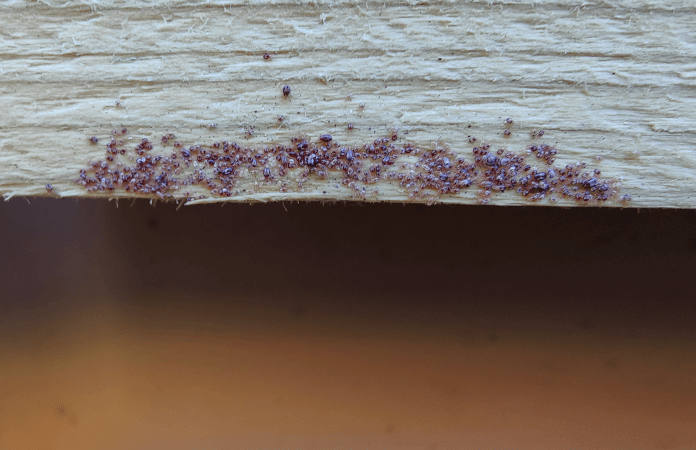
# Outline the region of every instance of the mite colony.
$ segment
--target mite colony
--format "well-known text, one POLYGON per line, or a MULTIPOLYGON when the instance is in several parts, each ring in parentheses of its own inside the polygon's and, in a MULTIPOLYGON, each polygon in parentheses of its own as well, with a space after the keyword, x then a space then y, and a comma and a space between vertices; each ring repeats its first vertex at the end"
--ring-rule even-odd
MULTIPOLYGON (((589 169, 581 162, 560 166, 553 165, 558 150, 547 144, 530 145, 521 155, 503 149, 491 150, 491 144, 483 142, 472 149, 472 161, 442 147, 421 148, 410 143, 397 144, 397 133, 357 146, 340 145, 328 134, 320 135, 316 142, 302 136, 291 139, 290 145, 276 145, 253 148, 225 141, 204 145, 185 146, 171 134, 163 135, 160 142, 166 151, 156 155, 152 153, 153 145, 146 137, 131 149, 125 147, 127 129, 113 131, 104 159, 90 163, 75 182, 91 192, 108 192, 121 191, 142 195, 152 195, 161 199, 180 198, 194 199, 189 189, 195 185, 207 189, 212 197, 229 197, 240 194, 237 185, 240 180, 251 181, 258 187, 266 186, 284 192, 294 188, 299 192, 308 178, 335 181, 351 189, 355 197, 366 198, 369 186, 381 181, 397 184, 410 199, 433 202, 443 195, 455 195, 464 190, 474 190, 480 202, 486 205, 494 192, 511 191, 532 201, 538 201, 548 197, 554 203, 558 197, 570 199, 586 204, 597 204, 616 197, 620 183, 601 178, 599 169, 589 169)), ((617 200, 628 201, 631 197, 626 195, 617 200)), ((94 144, 99 140, 94 136, 89 141, 94 144)))

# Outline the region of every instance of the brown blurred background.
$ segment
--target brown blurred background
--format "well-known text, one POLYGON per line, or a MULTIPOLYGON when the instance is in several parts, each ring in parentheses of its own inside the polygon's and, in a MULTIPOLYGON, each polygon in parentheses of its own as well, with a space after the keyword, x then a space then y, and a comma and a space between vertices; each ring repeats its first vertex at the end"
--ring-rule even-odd
POLYGON ((694 287, 696 263, 696 212, 689 211, 421 206, 413 205, 303 204, 176 206, 146 203, 36 199, 0 202, 0 449, 215 449, 238 448, 330 449, 579 448, 694 448, 696 444, 696 315, 694 287))

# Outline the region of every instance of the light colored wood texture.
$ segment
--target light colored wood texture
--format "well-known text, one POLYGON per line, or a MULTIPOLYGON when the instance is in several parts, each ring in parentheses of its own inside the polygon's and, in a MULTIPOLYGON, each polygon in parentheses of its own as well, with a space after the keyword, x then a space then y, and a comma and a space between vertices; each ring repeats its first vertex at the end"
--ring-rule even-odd
MULTIPOLYGON (((87 196, 87 191, 72 182, 88 161, 103 158, 105 147, 88 145, 89 136, 107 137, 112 128, 126 126, 133 138, 156 138, 169 131, 185 142, 209 143, 217 139, 244 140, 244 126, 254 126, 255 134, 245 145, 286 143, 300 132, 315 137, 329 132, 340 142, 359 144, 398 127, 402 137, 422 147, 444 142, 453 150, 470 156, 469 134, 518 152, 530 144, 530 130, 545 129, 544 142, 557 146, 559 164, 583 160, 600 168, 604 175, 623 181, 622 193, 632 195, 634 207, 696 207, 696 5, 686 1, 496 2, 267 2, 243 3, 180 1, 142 3, 126 1, 98 2, 8 1, 0 3, 0 191, 4 196, 45 195, 48 182, 59 196, 87 196), (503 139, 502 119, 514 118, 513 136, 503 139), (283 99, 280 88, 292 85, 292 96, 283 99), (351 133, 345 127, 350 121, 356 125, 351 133), (272 54, 272 60, 262 59, 264 51, 272 54)), ((330 183, 307 182, 302 192, 279 193, 276 188, 256 188, 253 194, 233 196, 232 201, 262 201, 288 199, 356 199, 346 187, 322 194, 330 183)), ((380 193, 366 200, 409 201, 396 185, 380 183, 380 193)), ((522 196, 509 192, 491 197, 494 205, 528 204, 522 196)), ((474 191, 441 198, 441 202, 476 203, 474 191)), ((125 192, 104 196, 127 197, 125 192)))

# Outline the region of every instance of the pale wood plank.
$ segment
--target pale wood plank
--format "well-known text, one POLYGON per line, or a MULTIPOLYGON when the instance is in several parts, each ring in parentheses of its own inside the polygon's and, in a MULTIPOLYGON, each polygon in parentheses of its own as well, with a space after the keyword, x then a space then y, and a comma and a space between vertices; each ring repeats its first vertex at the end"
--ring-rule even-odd
MULTIPOLYGON (((141 9, 136 2, 10 2, 0 4, 0 191, 5 197, 46 194, 45 183, 53 184, 55 196, 88 196, 86 191, 72 182, 88 161, 104 157, 103 147, 88 144, 90 135, 106 137, 112 128, 127 126, 132 137, 155 139, 169 130, 183 141, 206 143, 225 138, 259 146, 288 142, 293 135, 331 133, 337 141, 358 144, 399 127, 401 137, 425 147, 437 142, 470 156, 468 134, 518 152, 531 142, 530 129, 545 129, 543 141, 557 146, 559 164, 583 160, 602 169, 603 174, 623 181, 622 193, 632 195, 634 207, 696 207, 696 30, 693 26, 696 5, 688 2, 611 2, 471 3, 438 1, 406 4, 394 2, 258 2, 251 5, 209 2, 155 2, 141 9), (515 118, 512 138, 503 139, 501 119, 515 118), (292 95, 284 100, 280 90, 285 83, 292 86, 292 95), (246 142, 243 127, 254 126, 255 136, 246 142), (265 51, 274 55, 268 62, 260 57, 265 51), (345 128, 348 122, 356 124, 352 133, 345 128), (287 118, 279 127, 278 114, 287 118)), ((356 200, 349 189, 316 180, 305 183, 303 192, 278 193, 276 188, 261 187, 249 195, 253 182, 239 184, 244 193, 225 200, 260 201, 297 199, 356 200)), ((379 183, 379 194, 366 200, 408 201, 408 196, 395 185, 379 183)), ((503 205, 528 204, 523 197, 509 192, 493 196, 491 203, 503 205)), ((475 191, 439 199, 451 203, 476 203, 475 191)), ((124 192, 95 195, 129 197, 124 192)))

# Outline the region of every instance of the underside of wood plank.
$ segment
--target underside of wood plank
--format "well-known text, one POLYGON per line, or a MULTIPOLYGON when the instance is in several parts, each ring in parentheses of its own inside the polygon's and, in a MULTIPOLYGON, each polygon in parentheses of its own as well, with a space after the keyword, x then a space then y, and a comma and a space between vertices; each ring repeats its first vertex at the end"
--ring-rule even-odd
POLYGON ((543 193, 534 204, 696 208, 696 6, 685 2, 447 2, 278 2, 236 3, 183 1, 154 2, 143 8, 136 2, 43 2, 9 1, 0 5, 0 107, 0 193, 7 197, 32 195, 163 198, 193 203, 225 201, 324 200, 517 204, 528 204, 535 193, 543 193), (213 153, 215 142, 237 143, 242 159, 263 153, 263 148, 294 147, 303 139, 322 147, 321 134, 330 134, 341 166, 341 148, 364 149, 380 137, 388 140, 396 159, 386 162, 365 158, 362 170, 381 163, 381 172, 369 182, 346 178, 346 171, 306 166, 281 170, 280 153, 272 152, 263 165, 245 159, 236 166, 233 184, 221 182, 219 163, 185 167, 179 151, 200 145, 202 155, 213 153), (453 170, 476 163, 473 149, 487 143, 499 160, 512 153, 546 175, 549 168, 571 166, 610 185, 608 201, 581 200, 574 197, 595 187, 582 180, 570 197, 556 190, 531 189, 528 196, 518 192, 522 171, 504 192, 482 185, 488 166, 480 162, 471 187, 451 190, 435 188, 453 180, 453 170), (106 161, 108 177, 146 155, 167 157, 178 153, 181 174, 170 173, 169 187, 145 193, 125 189, 126 184, 90 190, 78 183, 81 169, 91 178, 96 173, 90 163, 106 161), (107 162, 106 146, 114 130, 127 153, 107 162), (549 165, 529 149, 543 145, 557 152, 549 165), (410 173, 434 177, 431 184, 399 182, 410 173), (200 170, 214 183, 185 183, 200 170), (423 154, 440 151, 435 167, 427 168, 423 154), (145 137, 154 147, 138 156, 136 147, 145 137), (453 169, 440 168, 445 154, 452 161, 453 169), (419 150, 402 154, 404 147, 419 150), (160 138, 173 135, 165 145, 160 138))

